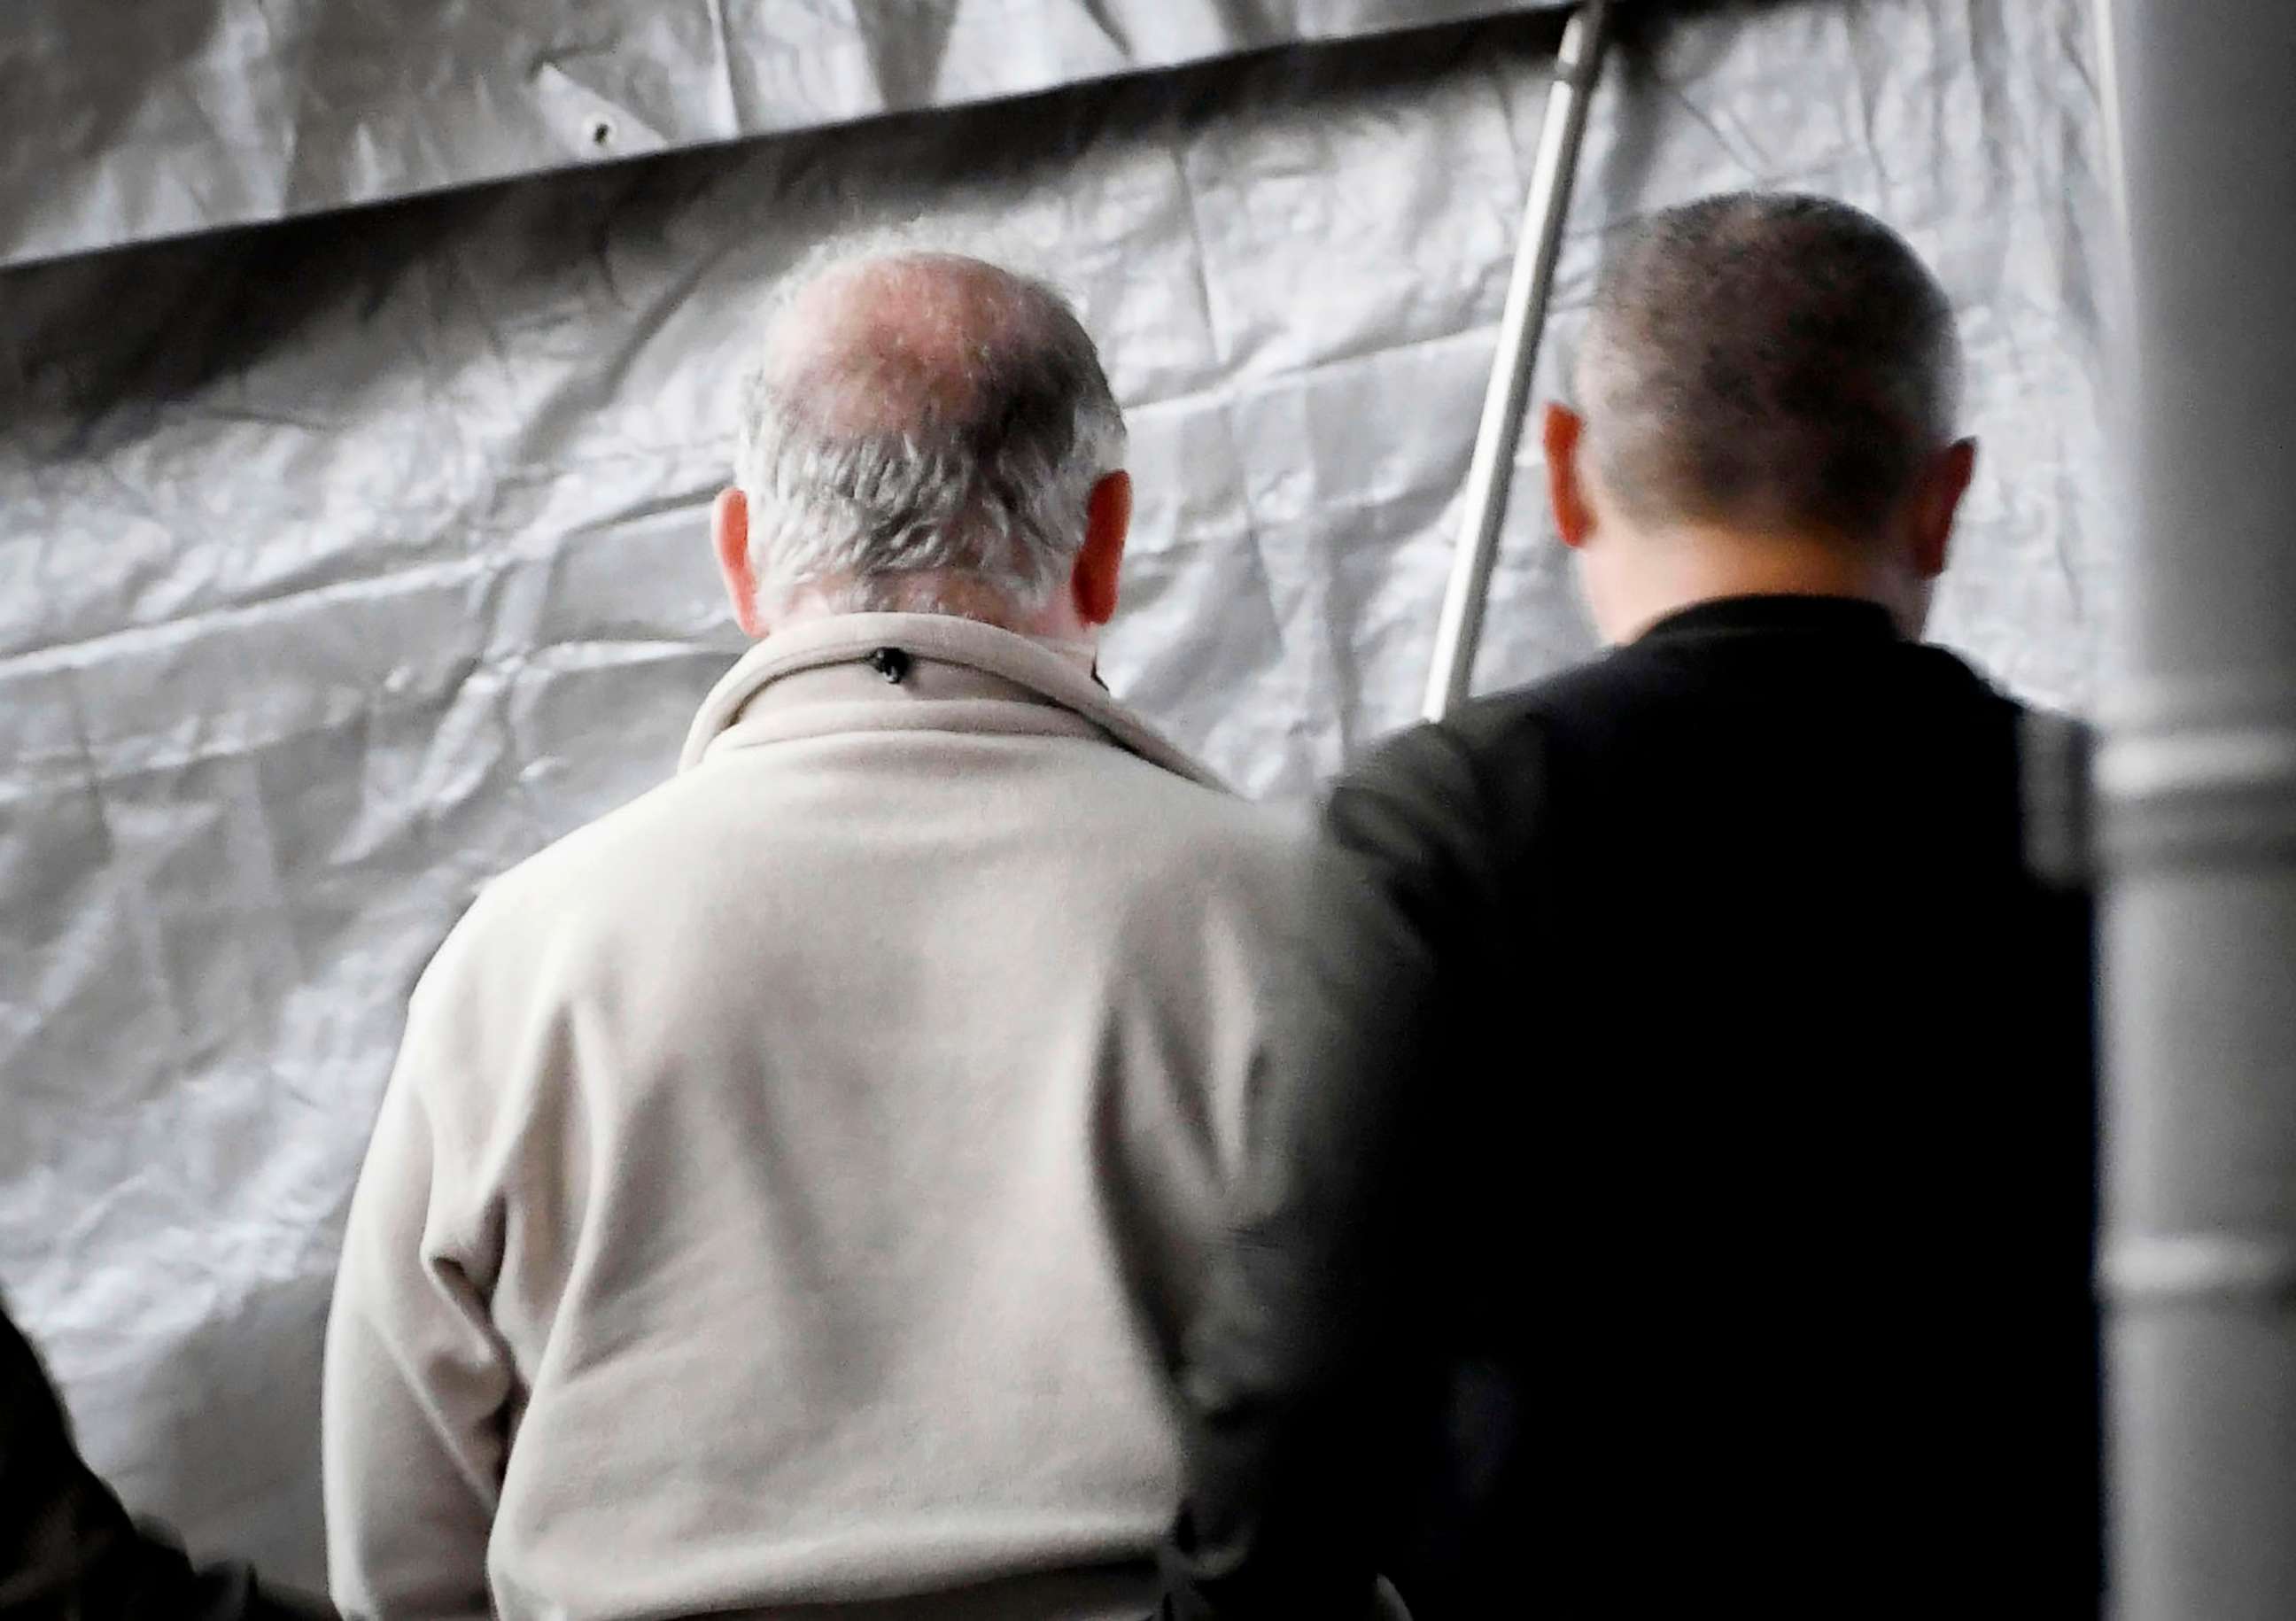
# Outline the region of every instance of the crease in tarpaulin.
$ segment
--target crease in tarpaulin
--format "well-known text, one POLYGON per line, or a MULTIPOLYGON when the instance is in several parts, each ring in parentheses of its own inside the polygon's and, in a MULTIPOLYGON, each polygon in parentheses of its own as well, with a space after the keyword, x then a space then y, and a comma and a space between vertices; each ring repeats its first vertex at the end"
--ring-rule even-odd
MULTIPOLYGON (((122 916, 119 877, 110 870, 111 834, 99 820, 91 817, 90 831, 106 845, 106 864, 91 869, 71 890, 75 901, 62 921, 62 930, 47 942, 53 949, 48 960, 12 984, 6 1006, 29 1016, 10 1021, 27 1032, 69 1006, 75 995, 109 976, 97 953, 109 927, 122 916)), ((67 1113, 74 1104, 86 1108, 91 1101, 82 1093, 70 1091, 78 1077, 34 1074, 11 1089, 12 1108, 24 1109, 29 1119, 43 1097, 60 1099, 67 1113)), ((99 797, 102 785, 90 776, 73 784, 91 802, 99 797)), ((20 1051, 13 1042, 4 1050, 12 1060, 20 1051)), ((107 1092, 94 1100, 99 1106, 113 1101, 107 1092)))
POLYGON ((1128 31, 1116 15, 1109 0, 1076 0, 1079 9, 1109 45, 1126 61, 1133 60, 1136 54, 1128 31))
MULTIPOLYGON (((515 118, 499 119, 488 98, 520 77, 512 61, 498 58, 477 65, 461 95, 406 126, 410 142, 441 126, 459 136, 415 162, 381 144, 376 129, 398 124, 383 101, 347 101, 324 109, 341 139, 315 143, 306 129, 320 111, 299 96, 281 129, 279 177, 259 192, 268 206, 226 189, 178 178, 176 201, 56 219, 33 210, 0 210, 0 267, 581 167, 596 160, 574 139, 537 151, 515 118)), ((1290 43, 1317 45, 1556 9, 1571 0, 1330 0, 1312 17, 1291 16, 1288 33, 1257 27, 1226 6, 1212 16, 1212 31, 1150 61, 1131 51, 1112 69, 1095 48, 1089 61, 1073 62, 1009 50, 1011 33, 1051 11, 1072 16, 1087 0, 1036 0, 982 49, 980 75, 950 75, 937 67, 930 81, 944 86, 964 79, 965 94, 933 103, 849 97, 792 119, 791 108, 743 103, 736 55, 762 46, 740 39, 725 0, 702 0, 717 27, 718 61, 650 59, 650 63, 716 87, 732 117, 703 136, 660 143, 676 151, 726 141, 836 127, 882 115, 1036 94, 1119 73, 1177 69, 1290 43)), ((85 191, 106 187, 121 195, 138 172, 132 146, 94 157, 43 147, 51 131, 9 129, 0 107, 0 140, 14 135, 22 156, 17 171, 52 185, 60 177, 85 191)), ((305 55, 324 46, 327 0, 222 0, 253 11, 269 38, 289 38, 305 55)), ((1127 14, 1155 15, 1173 0, 1088 0, 1094 36, 1133 38, 1127 14)), ((70 15, 87 0, 10 0, 16 29, 69 28, 42 14, 70 15)), ((887 62, 876 47, 898 36, 898 29, 856 18, 859 43, 880 69, 887 62)), ((217 0, 146 0, 138 11, 162 27, 170 10, 217 0)), ((122 93, 107 58, 104 72, 86 71, 90 95, 122 93)), ((205 163, 209 175, 233 161, 226 143, 210 141, 205 163)), ((411 8, 430 0, 366 0, 370 9, 411 8)), ((241 78, 254 81, 266 63, 251 62, 241 78)), ((775 8, 765 4, 754 15, 768 23, 775 8)), ((389 78, 397 64, 382 62, 375 77, 389 78)), ((283 85, 305 76, 283 70, 275 76, 283 85)))
MULTIPOLYGON (((310 980, 314 965, 290 922, 295 906, 287 879, 287 864, 282 860, 278 818, 252 761, 242 763, 248 774, 226 815, 226 837, 234 854, 232 864, 243 878, 242 895, 250 892, 258 904, 238 925, 251 935, 261 926, 260 937, 249 947, 249 959, 272 958, 272 971, 283 971, 290 987, 310 980)), ((371 708, 361 712, 360 725, 368 725, 371 708)), ((228 1047, 226 1036, 217 1036, 216 1045, 228 1047)))
MULTIPOLYGON (((100 769, 100 762, 76 671, 60 671, 57 686, 84 769, 82 780, 94 804, 103 851, 96 870, 106 876, 105 888, 134 943, 137 965, 145 982, 160 987, 157 1005, 169 1027, 182 1035, 188 1024, 160 966, 164 955, 148 915, 131 903, 129 889, 135 874, 124 849, 117 814, 100 769)), ((133 888, 140 895, 141 882, 135 882, 133 888)))
POLYGON ((1751 175, 1767 176, 1771 171, 1772 157, 1757 145, 1751 151, 1744 150, 1725 131, 1719 121, 1678 85, 1655 75, 1652 80, 1669 103, 1711 136, 1726 160, 1751 175))
MULTIPOLYGON (((1275 579, 1268 567, 1268 553, 1263 528, 1252 510, 1249 489, 1244 480, 1239 476, 1240 512, 1243 544, 1249 548, 1253 580, 1268 623, 1278 632, 1278 662, 1288 662, 1289 644, 1285 639, 1285 617, 1277 602, 1275 579)), ((1220 413, 1221 430, 1230 460, 1240 469, 1242 464, 1235 441, 1232 415, 1224 408, 1220 413)))
POLYGON ((508 551, 455 556, 261 595, 243 602, 218 604, 153 623, 133 625, 64 643, 41 644, 0 655, 0 673, 72 671, 122 651, 131 653, 185 644, 212 628, 275 613, 278 610, 308 602, 374 595, 391 585, 412 586, 430 581, 448 583, 516 561, 518 553, 508 551))
POLYGON ((1875 80, 1887 75, 1894 64, 1889 55, 1871 44, 1853 12, 1835 14, 1830 20, 1835 36, 1833 53, 1843 61, 1843 71, 1838 76, 1856 115, 1856 143, 1861 151, 1878 154, 1882 142, 1875 80))
MULTIPOLYGON (((662 283, 619 336, 611 355, 601 370, 582 378, 584 388, 616 389, 639 356, 663 328, 682 311, 695 289, 738 245, 728 236, 721 236, 708 252, 691 256, 662 283)), ((570 377, 562 381, 537 410, 537 415, 545 413, 575 384, 570 377)))
POLYGON ((734 50, 726 8, 727 0, 701 0, 714 26, 718 50, 715 86, 720 97, 718 110, 722 127, 730 132, 739 132, 742 127, 738 89, 734 75, 734 50))
POLYGON ((1174 140, 1166 144, 1183 198, 1191 250, 1192 285, 1206 336, 1210 360, 1217 366, 1225 367, 1232 359, 1232 335, 1221 332, 1218 307, 1210 280, 1210 260, 1202 224, 1201 197, 1188 159, 1187 143, 1183 140, 1174 140))
POLYGON ((2022 143, 2021 120, 1995 71, 1989 71, 1984 55, 1990 53, 1996 60, 2012 51, 2005 18, 2002 13, 1972 9, 1964 11, 1966 45, 1961 66, 1976 86, 1981 114, 1980 127, 1990 133, 1997 129, 2004 139, 1989 143, 1996 158, 1995 173, 2001 176, 2018 172, 2022 143))
MULTIPOLYGON (((183 646, 242 622, 258 623, 281 613, 339 601, 400 594, 432 585, 449 586, 490 570, 512 568, 558 550, 564 536, 545 537, 519 545, 514 540, 483 549, 475 547, 366 572, 309 580, 307 571, 298 582, 186 610, 165 618, 62 641, 33 643, 0 652, 0 676, 63 673, 114 658, 183 646)), ((467 507, 487 503, 499 491, 499 481, 473 493, 455 522, 479 534, 487 529, 470 516, 467 507)), ((140 502, 142 496, 105 462, 96 463, 104 479, 127 498, 140 502)), ((612 460, 651 461, 657 453, 633 450, 616 456, 603 454, 582 465, 587 469, 612 460)), ((44 562, 52 536, 44 527, 34 534, 44 562)), ((181 406, 182 413, 195 417, 207 409, 201 402, 181 406)))
POLYGON ((1293 646, 1286 634, 1286 615, 1276 602, 1276 577, 1267 565, 1267 538, 1251 503, 1251 482, 1235 430, 1235 404, 1230 397, 1212 408, 1212 416, 1219 424, 1219 443, 1234 474, 1237 516, 1242 523, 1242 538, 1251 553, 1251 577, 1276 634, 1276 659, 1286 665, 1293 646))
MULTIPOLYGON (((1423 333, 1385 347, 1346 349, 1242 379, 1224 378, 1161 394, 1143 396, 1120 402, 1127 415, 1180 406, 1210 405, 1231 400, 1352 364, 1379 364, 1383 356, 1480 340, 1496 346, 1497 321, 1495 312, 1491 319, 1445 332, 1423 333)), ((1552 313, 1561 315, 1583 309, 1592 294, 1583 293, 1570 302, 1556 301, 1552 313)))
POLYGON ((497 677, 485 711, 497 737, 496 757, 512 762, 509 796, 527 826, 534 831, 533 847, 538 847, 555 833, 554 821, 538 798, 540 770, 550 758, 525 746, 518 703, 523 681, 531 671, 546 682, 551 672, 537 664, 536 655, 544 638, 535 634, 566 549, 561 544, 550 546, 525 568, 495 573, 483 583, 478 611, 485 626, 482 658, 497 677))
MULTIPOLYGON (((306 78, 301 68, 311 48, 310 30, 307 28, 295 32, 291 61, 275 77, 283 86, 297 86, 293 94, 283 94, 274 116, 277 129, 278 158, 276 196, 272 208, 272 217, 287 217, 297 211, 298 181, 304 149, 304 98, 299 89, 306 78)), ((263 0, 251 0, 258 14, 261 17, 266 35, 276 40, 281 33, 274 22, 271 9, 263 0)))
POLYGON ((439 679, 422 688, 385 679, 365 687, 332 689, 333 694, 348 700, 314 716, 266 727, 200 731, 190 742, 168 742, 161 733, 128 733, 91 748, 83 781, 94 790, 105 784, 122 783, 266 754, 300 740, 342 732, 352 725, 367 724, 383 708, 416 712, 433 706, 425 700, 447 697, 484 667, 522 655, 526 649, 510 648, 498 652, 459 653, 439 666, 439 679))
MULTIPOLYGON (((939 47, 944 62, 957 64, 957 73, 938 83, 952 102, 996 98, 999 94, 991 83, 975 90, 962 70, 1025 52, 1037 66, 1029 71, 1034 78, 1073 86, 1158 69, 1162 63, 1142 60, 1109 10, 1109 0, 1067 0, 1071 8, 1037 30, 1016 30, 1010 14, 1011 0, 948 0, 952 32, 939 47), (1108 47, 1105 55, 1093 54, 1095 45, 1108 47), (982 42, 995 40, 994 49, 984 48, 982 42)), ((1208 50, 1250 48, 1243 37, 1230 37, 1212 45, 1197 47, 1198 59, 1208 50)), ((1297 36, 1297 43, 1312 44, 1311 31, 1303 26, 1297 36)), ((924 105, 927 98, 920 94, 907 104, 924 105)))
POLYGON ((703 544, 700 537, 706 532, 699 520, 706 514, 723 484, 715 479, 699 488, 674 490, 644 496, 601 514, 586 519, 558 532, 567 541, 608 532, 635 523, 677 512, 693 512, 698 520, 695 530, 697 549, 703 544))
POLYGON ((931 0, 927 4, 911 4, 899 27, 874 26, 856 12, 857 34, 882 106, 891 112, 929 105, 941 81, 963 0, 931 0))
MULTIPOLYGON (((146 1192, 171 1193, 160 1167, 149 1163, 130 1167, 119 1178, 104 1183, 76 1200, 65 1225, 52 1241, 50 1265, 62 1270, 79 1271, 73 1264, 90 1240, 113 1217, 119 1207, 146 1192)), ((27 1300, 49 1292, 46 1265, 36 1269, 19 1284, 27 1300)), ((58 1313, 65 1322, 75 1321, 79 1313, 58 1313)), ((131 1359, 122 1355, 120 1364, 133 1365, 131 1359)), ((68 1297, 71 1291, 60 1289, 57 1294, 68 1297)))
MULTIPOLYGON (((1548 96, 1552 94, 1555 81, 1550 74, 1540 99, 1538 118, 1532 128, 1525 130, 1517 113, 1517 98, 1509 93, 1505 71, 1498 61, 1487 59, 1482 64, 1485 78, 1508 135, 1508 151, 1513 168, 1513 195, 1528 199, 1535 156, 1548 96)), ((1600 94, 1603 87, 1598 83, 1595 94, 1600 94)))
MULTIPOLYGON (((1297 534, 1306 526, 1301 518, 1271 518, 1263 508, 1264 484, 1253 479, 1238 444, 1233 401, 1223 401, 1217 413, 1229 453, 1239 470, 1238 501, 1245 543, 1252 549, 1254 569, 1277 640, 1280 668, 1291 678, 1295 694, 1293 733, 1308 745, 1311 778, 1324 779, 1341 764, 1345 731, 1337 707, 1341 691, 1329 678, 1333 661, 1331 644, 1334 632, 1320 558, 1293 555, 1274 544, 1277 536, 1297 534)), ((1288 389, 1275 396, 1296 405, 1301 391, 1288 389)))

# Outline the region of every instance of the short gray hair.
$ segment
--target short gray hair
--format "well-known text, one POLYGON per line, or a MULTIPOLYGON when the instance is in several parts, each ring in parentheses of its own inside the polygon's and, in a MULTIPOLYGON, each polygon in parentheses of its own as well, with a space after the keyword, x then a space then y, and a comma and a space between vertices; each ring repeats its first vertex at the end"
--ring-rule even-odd
POLYGON ((1637 228, 1607 263, 1581 349, 1577 374, 1595 467, 1630 517, 1647 525, 1683 521, 1750 522, 1856 539, 1878 532, 1910 495, 1931 455, 1951 439, 1959 406, 1961 351, 1949 299, 1910 247, 1882 222, 1844 203, 1806 195, 1742 193, 1709 199, 1656 215, 1637 228))
POLYGON ((1042 608, 1068 577, 1085 538, 1089 496, 1099 479, 1122 466, 1126 428, 1093 343, 1067 300, 1047 282, 959 254, 868 243, 820 250, 783 282, 742 392, 735 474, 750 506, 750 559, 768 608, 801 591, 818 592, 840 610, 974 611, 980 601, 1024 615, 1042 608), (878 312, 805 326, 791 320, 832 283, 874 293, 878 312))

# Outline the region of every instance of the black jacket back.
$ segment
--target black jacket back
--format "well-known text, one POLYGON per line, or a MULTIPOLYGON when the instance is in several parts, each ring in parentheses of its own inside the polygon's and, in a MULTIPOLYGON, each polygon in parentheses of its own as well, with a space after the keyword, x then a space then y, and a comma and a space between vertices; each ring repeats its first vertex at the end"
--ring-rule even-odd
POLYGON ((2016 706, 1944 651, 1901 641, 1880 609, 1816 599, 1742 599, 1695 609, 1594 664, 1398 739, 1338 786, 1300 1007, 1264 1115, 1267 1155, 1188 1372, 1197 1418, 1188 1506, 1171 1556, 1175 1615, 1304 1613, 1381 1563, 1420 1617, 1643 1613, 1652 1605, 1751 1598, 1769 1613, 1875 1613, 2010 1603, 2026 1616, 2093 1609, 2099 1565, 2088 907, 2034 880, 2023 857, 2016 706))

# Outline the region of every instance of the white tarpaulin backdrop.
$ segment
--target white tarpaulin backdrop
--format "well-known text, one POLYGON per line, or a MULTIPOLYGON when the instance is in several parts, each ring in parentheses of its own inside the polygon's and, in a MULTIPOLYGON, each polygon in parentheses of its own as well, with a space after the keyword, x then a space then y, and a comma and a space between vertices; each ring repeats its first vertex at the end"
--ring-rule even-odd
POLYGON ((132 8, 66 0, 9 0, 0 43, 0 265, 504 178, 915 110, 980 102, 1300 42, 1327 41, 1567 4, 1567 0, 529 0, 473 6, 445 0, 137 0, 132 8))
MULTIPOLYGON (((910 217, 1048 271, 1076 292, 1131 415, 1141 506, 1127 602, 1104 667, 1111 684, 1253 793, 1296 795, 1413 711, 1422 684, 1557 32, 1552 14, 1462 21, 1492 4, 1091 3, 416 4, 153 4, 136 13, 183 22, 120 48, 74 0, 28 0, 0 25, 0 258, 103 250, 0 272, 0 1281, 64 1379, 89 1451, 137 1506, 316 1581, 317 1355, 337 1232, 413 977, 485 878, 666 774, 691 708, 735 649, 705 550, 705 503, 726 475, 729 388, 760 291, 795 255, 832 230, 910 217), (559 102, 664 152, 607 167, 562 147, 559 102), (151 238, 500 176, 498 184, 164 242, 151 238), (1447 25, 1376 40, 1224 52, 1364 31, 1381 20, 1447 25), (1145 67, 1157 70, 978 106, 941 105, 1145 67), (849 55, 806 50, 841 25, 849 55)), ((1931 258, 1960 306, 1985 461, 1936 631, 2028 696, 2085 706, 2114 602, 2097 332, 2109 228, 2084 0, 1791 0, 1677 19, 1612 65, 1597 98, 1538 388, 1553 389, 1606 236, 1652 207, 1748 184, 1824 190, 1882 212, 1931 258)), ((1481 684, 1537 676, 1590 645, 1538 510, 1530 444, 1493 592, 1481 684)))

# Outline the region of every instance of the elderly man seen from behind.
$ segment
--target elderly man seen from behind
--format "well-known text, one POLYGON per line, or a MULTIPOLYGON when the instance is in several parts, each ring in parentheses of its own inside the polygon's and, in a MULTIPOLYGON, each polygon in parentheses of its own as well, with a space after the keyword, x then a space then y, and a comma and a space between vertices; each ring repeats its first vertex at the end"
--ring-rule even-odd
POLYGON ((1263 982, 1292 889, 1290 839, 1108 696, 1093 677, 1095 634, 1115 611, 1130 504, 1122 422, 1086 332, 1048 289, 975 259, 905 252, 846 258, 805 278, 770 323, 744 406, 737 483, 716 505, 716 549, 741 622, 759 641, 703 704, 676 779, 496 881, 446 943, 418 990, 351 1216, 327 1350, 325 1473, 334 1593, 354 1617, 614 1618, 689 1616, 1077 1618, 1141 1615, 1177 1470, 1166 1370, 1196 1289, 1245 1079, 1260 1061, 1263 982))

